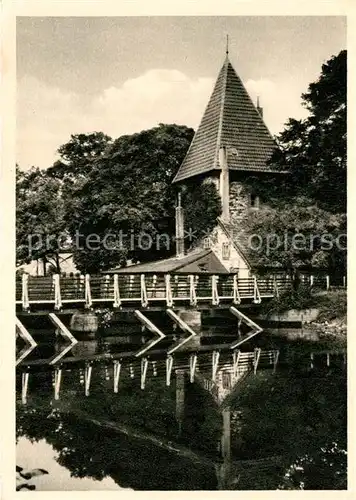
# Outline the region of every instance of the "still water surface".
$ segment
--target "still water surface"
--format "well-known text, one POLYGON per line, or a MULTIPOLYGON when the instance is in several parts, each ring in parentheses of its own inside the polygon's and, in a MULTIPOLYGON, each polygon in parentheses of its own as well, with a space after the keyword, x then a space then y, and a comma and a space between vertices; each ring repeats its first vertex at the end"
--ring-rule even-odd
MULTIPOLYGON (((146 490, 214 490, 221 487, 218 471, 221 462, 220 443, 224 428, 221 416, 209 394, 196 383, 186 385, 184 418, 180 431, 175 417, 176 401, 176 390, 174 378, 170 387, 166 387, 164 374, 158 365, 155 374, 151 366, 145 390, 140 389, 140 375, 123 371, 118 395, 112 391, 113 378, 112 367, 99 364, 93 368, 90 396, 85 397, 83 391, 83 370, 78 368, 63 370, 61 393, 58 402, 53 399, 53 375, 47 371, 30 374, 28 401, 24 406, 21 401, 21 382, 18 376, 17 429, 17 464, 25 469, 44 468, 49 473, 31 480, 38 490, 108 490, 123 489, 146 490)), ((237 392, 231 395, 231 427, 229 437, 231 442, 232 460, 244 465, 230 485, 231 489, 274 489, 278 487, 288 466, 305 453, 313 453, 329 442, 337 441, 342 447, 346 447, 346 376, 343 356, 339 354, 332 355, 326 367, 325 355, 315 356, 312 370, 310 364, 310 349, 326 351, 327 346, 288 341, 264 334, 243 347, 251 351, 257 346, 281 349, 280 364, 275 374, 268 368, 248 377, 237 392), (265 460, 260 470, 254 465, 256 460, 265 460)), ((76 356, 107 352, 118 352, 142 345, 145 340, 141 331, 120 331, 120 326, 106 330, 100 341, 81 341, 76 348, 76 356)), ((38 332, 50 339, 31 354, 31 358, 52 356, 56 349, 54 331, 38 332)), ((236 335, 231 331, 209 328, 206 342, 227 336, 236 335)), ((330 477, 324 485, 330 488, 330 477)), ((324 488, 322 479, 318 487, 324 488)))

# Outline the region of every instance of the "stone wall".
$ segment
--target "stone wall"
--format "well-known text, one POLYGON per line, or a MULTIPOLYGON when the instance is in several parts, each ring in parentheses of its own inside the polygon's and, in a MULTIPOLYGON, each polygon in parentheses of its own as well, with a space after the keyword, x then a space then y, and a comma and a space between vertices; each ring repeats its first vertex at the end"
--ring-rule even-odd
POLYGON ((247 220, 249 215, 250 203, 250 194, 248 190, 243 183, 235 181, 230 183, 229 203, 230 201, 230 213, 231 223, 238 223, 247 220))

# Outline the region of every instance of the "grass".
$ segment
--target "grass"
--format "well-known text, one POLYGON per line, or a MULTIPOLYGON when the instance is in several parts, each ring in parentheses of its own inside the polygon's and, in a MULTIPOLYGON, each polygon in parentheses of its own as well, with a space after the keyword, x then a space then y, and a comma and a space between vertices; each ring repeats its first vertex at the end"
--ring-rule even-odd
POLYGON ((317 293, 309 287, 300 287, 295 291, 291 290, 282 294, 278 297, 272 298, 274 299, 261 305, 261 313, 267 316, 285 312, 291 309, 304 310, 302 309, 317 308, 320 310, 318 321, 331 321, 337 319, 345 319, 347 312, 347 295, 346 290, 340 290, 330 291, 326 293, 317 293))

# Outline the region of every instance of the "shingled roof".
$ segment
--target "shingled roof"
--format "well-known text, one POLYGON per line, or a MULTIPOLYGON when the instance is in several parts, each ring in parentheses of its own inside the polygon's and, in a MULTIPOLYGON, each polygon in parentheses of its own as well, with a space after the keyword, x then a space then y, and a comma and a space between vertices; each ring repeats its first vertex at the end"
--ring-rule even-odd
POLYGON ((200 124, 184 160, 173 182, 178 182, 197 175, 206 173, 212 170, 219 169, 218 156, 220 147, 224 146, 236 149, 236 153, 228 155, 228 169, 250 171, 275 171, 272 167, 266 164, 276 146, 275 142, 257 109, 254 105, 241 80, 232 66, 227 56, 218 76, 215 86, 200 124))

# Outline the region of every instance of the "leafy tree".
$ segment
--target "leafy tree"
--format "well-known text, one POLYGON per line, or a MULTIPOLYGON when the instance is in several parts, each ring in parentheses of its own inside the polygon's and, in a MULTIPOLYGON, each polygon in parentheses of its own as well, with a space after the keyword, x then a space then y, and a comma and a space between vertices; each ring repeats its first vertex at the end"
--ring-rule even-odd
POLYGON ((259 266, 278 265, 288 270, 294 281, 295 288, 298 288, 299 269, 304 268, 333 269, 338 268, 341 272, 345 272, 346 262, 346 216, 342 214, 332 214, 320 208, 315 204, 311 205, 310 200, 301 198, 294 198, 293 203, 278 209, 272 208, 261 210, 250 218, 250 229, 249 245, 259 266))
POLYGON ((346 51, 343 50, 324 64, 318 79, 309 85, 308 90, 302 96, 303 105, 309 110, 309 116, 302 120, 289 119, 284 130, 278 137, 279 148, 272 157, 271 162, 277 169, 288 172, 264 178, 251 177, 248 181, 253 190, 260 193, 262 199, 268 207, 251 218, 249 227, 244 229, 251 235, 256 234, 263 240, 256 254, 257 259, 261 265, 279 263, 297 278, 299 267, 327 268, 330 273, 345 273, 346 265, 346 214, 346 51), (273 235, 288 243, 277 246, 267 244, 273 235), (312 245, 303 246, 300 242, 303 238, 312 245), (324 239, 335 242, 331 247, 324 239), (291 243, 298 240, 299 244, 291 243))
POLYGON ((103 155, 107 147, 112 143, 112 139, 108 136, 101 132, 96 132, 89 134, 80 134, 72 135, 70 140, 59 148, 57 152, 60 156, 60 160, 56 161, 47 171, 49 176, 67 182, 76 182, 81 178, 85 177, 90 171, 93 164, 93 160, 103 155))
POLYGON ((271 163, 280 170, 289 172, 287 176, 282 174, 262 180, 252 176, 249 183, 261 192, 266 201, 273 205, 277 205, 282 202, 296 196, 303 196, 315 201, 322 208, 333 213, 346 212, 346 180, 347 134, 346 114, 347 108, 347 50, 342 50, 338 55, 333 57, 322 65, 321 73, 318 79, 309 85, 307 92, 302 94, 302 103, 309 112, 308 118, 300 120, 290 118, 286 124, 285 128, 277 138, 279 147, 271 159, 271 163))
MULTIPOLYGON (((74 260, 81 270, 92 273, 119 264, 124 265, 128 260, 142 262, 169 256, 175 251, 173 242, 175 229, 174 212, 176 194, 172 181, 185 155, 193 136, 193 130, 184 126, 162 124, 157 127, 128 136, 123 136, 114 141, 103 154, 95 159, 85 181, 72 187, 71 196, 67 203, 66 218, 71 235, 79 244, 74 244, 74 260), (95 239, 96 243, 88 245, 88 238, 91 234, 90 241, 95 239)), ((198 198, 188 190, 185 197, 187 205, 188 221, 193 230, 199 226, 211 224, 219 214, 220 204, 218 195, 213 196, 211 185, 199 189, 200 197, 198 198), (191 214, 200 212, 196 220, 191 214)))
POLYGON ((25 172, 20 170, 17 165, 16 170, 16 229, 17 251, 16 260, 18 265, 28 263, 32 260, 43 259, 45 274, 46 270, 46 263, 50 261, 54 269, 60 272, 59 258, 58 254, 66 239, 66 226, 64 216, 64 207, 59 180, 48 177, 46 172, 34 167, 30 170, 25 172))

